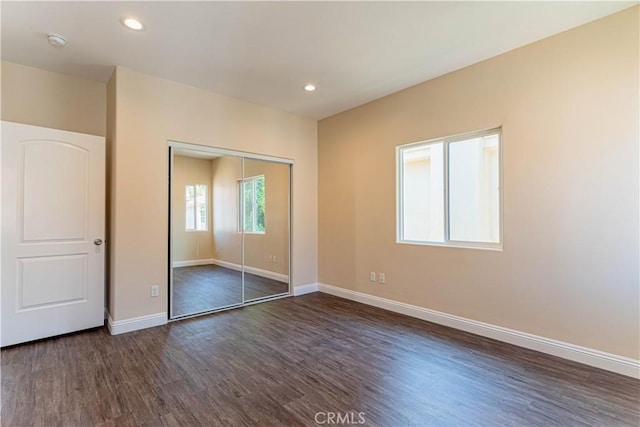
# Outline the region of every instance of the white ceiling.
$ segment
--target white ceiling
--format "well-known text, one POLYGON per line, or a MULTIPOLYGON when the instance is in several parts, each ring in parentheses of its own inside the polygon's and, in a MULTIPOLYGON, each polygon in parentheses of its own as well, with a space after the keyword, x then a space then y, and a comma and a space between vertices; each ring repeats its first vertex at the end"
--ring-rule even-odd
POLYGON ((397 91, 634 5, 639 2, 395 2, 61 2, 2 2, 1 14, 2 59, 23 64, 102 81, 109 78, 115 64, 237 98, 318 119, 326 117, 397 91), (136 16, 146 25, 146 31, 137 33, 123 27, 118 20, 124 16, 136 16), (55 48, 46 43, 47 32, 61 33, 69 42, 64 48, 55 48), (319 89, 313 93, 304 92, 301 87, 308 82, 316 83, 319 89))

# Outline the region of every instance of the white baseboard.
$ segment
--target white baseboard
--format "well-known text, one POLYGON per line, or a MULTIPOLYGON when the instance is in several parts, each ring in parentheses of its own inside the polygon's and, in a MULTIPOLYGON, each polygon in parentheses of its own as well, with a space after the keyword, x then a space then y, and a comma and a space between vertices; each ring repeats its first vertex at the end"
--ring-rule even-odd
POLYGON ((319 291, 318 290, 318 283, 310 283, 312 284, 301 285, 293 287, 293 295, 295 296, 299 296, 319 291))
POLYGON ((552 339, 502 327, 420 307, 330 285, 319 283, 317 285, 318 291, 388 310, 489 338, 581 363, 635 378, 640 378, 640 360, 633 359, 552 339))
POLYGON ((216 259, 212 259, 211 261, 213 261, 211 263, 219 266, 231 269, 237 271, 242 271, 242 266, 239 264, 234 263, 216 259))
POLYGON ((127 319, 118 321, 114 321, 110 315, 108 315, 108 327, 111 335, 116 335, 120 334, 167 324, 167 312, 163 312, 150 315, 127 319))
MULTIPOLYGON (((288 276, 284 274, 278 273, 249 266, 245 266, 245 272, 251 274, 259 276, 286 283, 288 283, 288 276)), ((209 264, 214 264, 223 267, 231 269, 237 271, 242 271, 242 265, 216 259, 211 259, 209 264)))
POLYGON ((179 267, 185 267, 192 266, 205 265, 214 264, 214 260, 212 259, 199 259, 197 260, 175 261, 172 264, 174 268, 179 267))

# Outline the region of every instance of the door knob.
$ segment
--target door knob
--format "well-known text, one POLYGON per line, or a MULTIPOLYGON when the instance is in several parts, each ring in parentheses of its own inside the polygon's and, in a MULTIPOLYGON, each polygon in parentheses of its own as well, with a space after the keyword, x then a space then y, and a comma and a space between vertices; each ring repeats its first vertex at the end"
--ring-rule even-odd
POLYGON ((95 239, 93 243, 97 246, 102 245, 103 241, 100 239, 95 239))

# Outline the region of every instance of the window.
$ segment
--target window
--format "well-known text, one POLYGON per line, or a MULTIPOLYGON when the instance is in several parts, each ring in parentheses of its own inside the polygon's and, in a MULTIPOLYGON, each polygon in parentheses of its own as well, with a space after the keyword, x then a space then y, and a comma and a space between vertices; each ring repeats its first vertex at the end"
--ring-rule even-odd
POLYGON ((207 217, 207 185, 201 184, 196 185, 185 185, 186 203, 186 231, 206 231, 208 222, 207 217))
POLYGON ((464 135, 423 142, 409 144, 397 147, 397 177, 398 181, 397 230, 398 242, 410 243, 489 248, 502 248, 501 225, 501 197, 500 193, 501 171, 501 129, 494 129, 464 135))
POLYGON ((263 234, 265 231, 265 179, 263 175, 247 178, 238 183, 238 200, 244 201, 244 209, 239 209, 239 213, 238 232, 242 231, 240 223, 244 225, 244 232, 253 233, 258 233, 263 234), (244 182, 244 186, 240 185, 244 182))

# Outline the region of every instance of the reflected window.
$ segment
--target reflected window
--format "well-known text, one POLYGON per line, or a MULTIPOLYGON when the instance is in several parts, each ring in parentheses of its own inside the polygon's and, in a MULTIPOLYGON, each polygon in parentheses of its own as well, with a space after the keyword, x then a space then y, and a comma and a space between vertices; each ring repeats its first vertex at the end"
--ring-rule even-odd
POLYGON ((238 201, 243 201, 244 205, 244 209, 238 209, 240 215, 238 223, 238 230, 242 231, 242 227, 246 233, 259 233, 261 234, 265 232, 265 179, 263 174, 255 177, 246 178, 238 183, 238 201))
POLYGON ((208 208, 207 205, 207 185, 201 184, 185 186, 186 210, 185 214, 186 220, 186 231, 206 231, 208 222, 207 215, 208 208))

